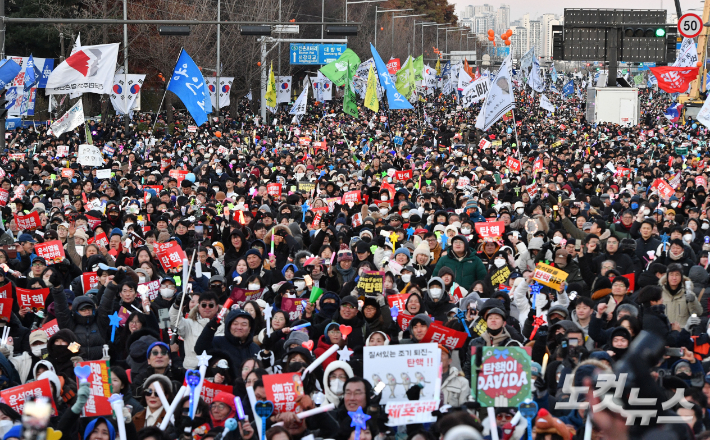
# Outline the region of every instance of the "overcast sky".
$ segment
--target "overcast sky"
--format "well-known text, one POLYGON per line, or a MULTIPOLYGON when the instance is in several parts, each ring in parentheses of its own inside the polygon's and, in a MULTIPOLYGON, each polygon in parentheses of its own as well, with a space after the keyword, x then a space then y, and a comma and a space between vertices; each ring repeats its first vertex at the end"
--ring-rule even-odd
MULTIPOLYGON (((619 8, 620 6, 626 9, 641 9, 650 8, 655 9, 664 8, 669 10, 669 15, 676 12, 673 0, 625 0, 621 6, 617 0, 580 0, 572 1, 550 0, 543 2, 539 1, 521 0, 489 1, 491 0, 450 0, 448 1, 456 5, 457 14, 467 5, 480 5, 486 3, 491 4, 496 9, 502 4, 508 4, 511 8, 511 21, 521 18, 526 13, 530 13, 532 17, 536 17, 546 13, 553 13, 562 15, 565 7, 572 8, 619 8)), ((688 12, 688 9, 697 8, 702 8, 703 4, 700 0, 680 0, 683 13, 688 12)), ((701 15, 702 11, 691 11, 701 15)))

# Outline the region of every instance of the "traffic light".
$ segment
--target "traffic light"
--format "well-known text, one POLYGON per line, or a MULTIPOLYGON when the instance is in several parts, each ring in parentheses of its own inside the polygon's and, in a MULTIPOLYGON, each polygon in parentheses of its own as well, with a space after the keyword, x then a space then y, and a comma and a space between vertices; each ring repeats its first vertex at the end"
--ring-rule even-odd
POLYGON ((655 30, 655 36, 659 38, 662 38, 666 36, 666 31, 664 27, 660 27, 655 30))
POLYGON ((675 62, 676 58, 678 34, 677 27, 675 26, 668 26, 665 30, 665 64, 671 65, 675 62))
MULTIPOLYGON (((6 118, 8 111, 6 108, 8 102, 6 98, 6 94, 8 89, 4 88, 0 90, 0 120, 4 121, 6 118)), ((4 122, 2 122, 3 127, 4 126, 4 122)))

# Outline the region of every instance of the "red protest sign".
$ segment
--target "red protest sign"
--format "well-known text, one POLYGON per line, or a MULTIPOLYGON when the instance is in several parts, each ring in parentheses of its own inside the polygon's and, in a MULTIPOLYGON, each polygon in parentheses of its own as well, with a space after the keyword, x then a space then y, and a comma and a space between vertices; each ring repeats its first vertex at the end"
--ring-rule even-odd
POLYGON ((302 312, 304 308, 304 303, 307 303, 307 300, 299 298, 282 298, 281 306, 281 310, 288 313, 290 321, 294 321, 300 319, 302 312))
POLYGON ((65 253, 61 240, 54 240, 48 242, 36 244, 34 248, 37 255, 45 259, 48 265, 52 265, 56 263, 60 263, 65 257, 65 253))
POLYGON ((53 319, 38 329, 33 331, 44 330, 48 337, 52 336, 59 331, 58 323, 57 319, 53 319))
POLYGON ((349 191, 342 195, 342 200, 341 204, 346 205, 344 204, 351 203, 359 203, 361 200, 361 195, 360 191, 349 191))
POLYGON ((267 185, 267 191, 268 195, 275 197, 281 197, 282 189, 282 184, 280 183, 270 183, 268 184, 267 185))
POLYGON ((7 190, 0 188, 0 206, 6 206, 9 199, 9 193, 7 190))
POLYGON ((82 274, 82 285, 84 294, 86 294, 88 291, 97 287, 99 283, 97 272, 86 272, 82 274))
POLYGON ((205 380, 202 387, 201 392, 201 396, 204 401, 209 405, 213 402, 216 395, 222 392, 232 393, 233 389, 232 387, 227 385, 217 384, 207 380, 205 380))
MULTIPOLYGON (((112 410, 111 405, 108 399, 112 393, 108 362, 103 360, 96 360, 76 363, 78 367, 89 366, 92 371, 87 379, 91 387, 89 398, 83 409, 82 417, 90 417, 112 415, 112 410)), ((78 377, 76 382, 79 383, 78 377)))
POLYGON ((443 345, 451 350, 461 348, 464 344, 467 338, 467 333, 458 331, 445 327, 437 322, 433 322, 429 327, 427 332, 421 342, 424 343, 431 342, 443 345))
POLYGON ((0 391, 0 397, 18 413, 22 415, 25 401, 33 397, 46 397, 51 403, 55 415, 58 413, 54 402, 49 379, 45 378, 40 380, 28 383, 0 391))
POLYGON ((92 229, 96 228, 97 226, 101 224, 101 219, 99 218, 94 217, 90 215, 86 215, 88 226, 92 229))
POLYGON ((157 251, 156 252, 161 265, 166 271, 170 269, 176 269, 182 267, 183 261, 186 257, 185 252, 176 242, 172 241, 168 243, 168 245, 157 251))
POLYGON ((20 308, 40 309, 44 309, 46 299, 50 292, 50 288, 34 289, 27 289, 16 287, 16 292, 18 304, 20 308))
POLYGON ((13 284, 9 283, 4 286, 0 288, 0 298, 12 298, 12 285, 13 284))
POLYGON ((695 178, 695 182, 696 186, 701 186, 707 189, 708 185, 707 180, 704 176, 698 176, 695 178))
POLYGON ((300 373, 285 373, 281 374, 271 374, 263 376, 263 380, 267 399, 274 403, 274 413, 277 414, 283 412, 293 412, 297 404, 296 402, 297 398, 303 395, 303 384, 300 373))
POLYGON ((506 161, 506 165, 512 172, 516 173, 516 174, 520 172, 521 168, 521 161, 510 156, 509 156, 506 161))
POLYGON ((178 170, 174 169, 169 171, 169 177, 177 179, 178 187, 181 183, 183 179, 184 180, 186 176, 189 172, 185 170, 178 170))
POLYGON ((38 212, 34 211, 29 214, 25 215, 19 215, 15 214, 14 217, 18 229, 23 230, 33 230, 41 227, 40 218, 38 212))
POLYGON ((151 302, 155 300, 158 297, 160 288, 160 280, 154 280, 144 283, 138 284, 138 288, 140 289, 140 286, 144 286, 148 289, 147 294, 151 302))
POLYGON ((663 199, 667 199, 671 197, 676 192, 670 185, 670 184, 663 179, 660 178, 655 180, 652 186, 653 189, 656 189, 659 194, 663 199))
POLYGON ((61 177, 65 178, 69 178, 69 179, 73 178, 74 174, 74 170, 70 168, 62 168, 61 171, 61 177))
POLYGON ((301 137, 299 140, 299 144, 305 146, 309 145, 311 142, 311 138, 307 137, 301 137))
POLYGON ((631 273, 627 274, 622 274, 623 277, 628 279, 630 284, 629 285, 629 292, 634 292, 635 290, 635 273, 631 273))
POLYGON ((682 93, 686 92, 691 81, 697 78, 699 67, 684 67, 661 66, 649 68, 657 80, 658 87, 668 93, 682 93))
POLYGON ((505 224, 501 221, 494 222, 485 222, 487 223, 480 222, 475 224, 475 228, 477 232, 482 239, 490 241, 495 239, 501 237, 505 229, 505 224))
POLYGON ((10 322, 12 310, 13 298, 2 298, 0 301, 0 319, 7 320, 5 321, 10 322))
POLYGON ((485 149, 490 148, 492 144, 491 143, 489 140, 485 139, 481 139, 480 143, 479 141, 479 146, 481 149, 485 149))
POLYGON ((109 240, 104 232, 102 232, 94 237, 93 238, 94 240, 88 244, 94 243, 98 245, 103 247, 108 248, 109 244, 109 240))
POLYGON ((412 315, 408 315, 401 312, 400 312, 397 317, 397 322, 398 326, 403 330, 401 331, 406 331, 408 328, 410 323, 413 318, 413 316, 412 315))
POLYGON ((234 287, 231 292, 230 297, 233 300, 234 304, 238 304, 240 307, 248 301, 254 300, 261 299, 264 293, 264 289, 254 290, 250 290, 238 287, 234 287))
POLYGON ((397 309, 401 311, 405 310, 405 305, 407 300, 411 294, 398 294, 396 295, 389 295, 387 298, 390 308, 397 307, 397 309))
POLYGON ((318 228, 321 221, 322 215, 320 212, 316 212, 314 218, 313 217, 312 227, 313 229, 317 229, 318 228))
POLYGON ((405 181, 413 178, 413 170, 409 170, 399 171, 395 171, 395 179, 399 181, 405 181))
POLYGON ((390 74, 394 74, 398 72, 400 69, 400 59, 398 58, 392 58, 387 62, 386 66, 390 74))

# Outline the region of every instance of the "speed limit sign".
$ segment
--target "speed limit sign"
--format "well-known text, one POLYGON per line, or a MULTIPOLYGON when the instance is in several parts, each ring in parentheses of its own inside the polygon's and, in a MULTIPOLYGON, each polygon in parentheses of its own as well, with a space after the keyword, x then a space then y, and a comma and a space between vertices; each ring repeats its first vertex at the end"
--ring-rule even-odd
POLYGON ((702 20, 698 15, 691 13, 685 13, 680 19, 678 23, 678 27, 679 33, 683 36, 687 38, 693 38, 697 36, 701 33, 703 28, 703 24, 702 20))

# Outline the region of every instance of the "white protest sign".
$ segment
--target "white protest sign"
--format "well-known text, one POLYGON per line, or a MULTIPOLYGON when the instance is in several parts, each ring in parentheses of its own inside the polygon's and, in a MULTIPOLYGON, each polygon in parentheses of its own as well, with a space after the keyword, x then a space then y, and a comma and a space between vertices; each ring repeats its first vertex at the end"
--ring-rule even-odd
POLYGON ((101 170, 97 170, 97 174, 96 175, 98 179, 110 179, 111 177, 111 169, 99 169, 101 170))
POLYGON ((364 378, 370 382, 374 388, 382 381, 385 385, 380 402, 384 404, 391 400, 401 401, 407 400, 406 393, 409 388, 417 384, 423 385, 421 392, 421 400, 438 399, 440 388, 440 373, 441 351, 436 343, 424 343, 424 344, 388 346, 364 347, 364 378))
POLYGON ((85 144, 79 145, 78 156, 77 161, 83 166, 102 166, 104 162, 103 161, 103 157, 101 152, 96 146, 85 144))

